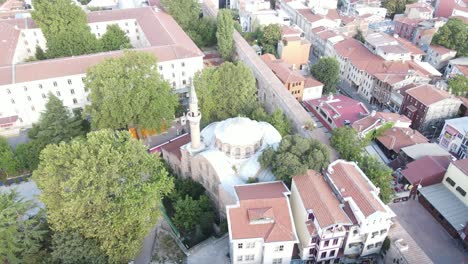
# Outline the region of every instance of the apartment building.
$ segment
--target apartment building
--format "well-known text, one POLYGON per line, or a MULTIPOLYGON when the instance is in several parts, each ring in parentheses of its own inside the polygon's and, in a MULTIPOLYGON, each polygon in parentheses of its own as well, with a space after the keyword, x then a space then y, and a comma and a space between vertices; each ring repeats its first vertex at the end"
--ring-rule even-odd
POLYGON ((278 43, 277 48, 278 55, 280 59, 298 69, 308 68, 311 43, 302 36, 302 31, 296 28, 289 26, 283 26, 281 39, 278 43))
POLYGON ((439 145, 443 148, 448 151, 453 155, 460 159, 468 158, 468 116, 446 120, 438 139, 439 145))
POLYGON ((420 49, 416 46, 407 40, 400 38, 397 36, 393 36, 380 32, 369 34, 365 37, 365 45, 370 51, 388 61, 421 61, 425 53, 420 49))
POLYGON ((456 116, 459 110, 461 103, 459 99, 451 95, 446 91, 439 89, 432 85, 425 84, 407 90, 403 103, 400 110, 400 113, 405 115, 412 120, 412 128, 416 129, 426 136, 434 137, 436 132, 440 130, 443 125, 443 120, 456 116))
POLYGON ((445 70, 445 77, 448 78, 453 76, 458 75, 468 76, 468 57, 461 57, 459 58, 453 59, 449 61, 447 66, 445 70))
POLYGON ((345 36, 341 34, 335 30, 329 30, 323 27, 320 27, 313 29, 310 36, 312 45, 312 54, 315 58, 330 57, 335 57, 336 53, 334 47, 334 45, 344 40, 345 40, 345 36))
POLYGON ((345 15, 357 15, 357 11, 356 11, 359 7, 364 6, 370 7, 377 8, 381 6, 381 1, 379 0, 344 0, 340 2, 342 3, 341 10, 345 15))
POLYGON ((444 47, 436 45, 433 45, 429 46, 425 60, 438 70, 442 70, 447 65, 450 60, 456 57, 457 51, 448 49, 444 47))
POLYGON ((367 177, 357 165, 356 163, 342 160, 336 160, 329 165, 325 175, 327 181, 342 204, 345 204, 345 211, 354 225, 349 228, 347 238, 344 244, 343 254, 349 258, 354 258, 358 256, 365 256, 380 252, 383 242, 387 236, 389 229, 392 224, 392 218, 396 216, 391 209, 378 198, 379 190, 367 177))
POLYGON ((434 9, 431 5, 423 2, 419 2, 407 5, 406 4, 405 12, 405 16, 411 19, 430 19, 433 17, 434 9))
MULTIPOLYGON (((29 127, 37 121, 47 102, 47 94, 51 92, 63 101, 64 105, 70 109, 81 108, 90 103, 83 81, 88 68, 108 58, 122 56, 122 51, 117 51, 23 63, 19 63, 34 54, 36 44, 45 48, 45 39, 40 31, 30 19, 14 19, 0 22, 0 27, 10 33, 7 42, 0 45, 0 93, 0 117, 17 119, 12 126, 0 128, 1 133, 10 133, 6 129, 12 130, 29 127)), ((198 48, 169 15, 157 9, 147 7, 122 10, 101 11, 88 13, 88 19, 91 30, 98 38, 105 33, 107 25, 117 24, 127 33, 135 50, 151 53, 157 57, 159 70, 163 78, 169 82, 181 98, 185 98, 195 73, 203 69, 203 54, 198 48)))
POLYGON ((359 136, 364 137, 369 133, 374 131, 387 124, 392 124, 392 127, 401 127, 408 128, 411 124, 411 120, 405 116, 395 113, 381 112, 377 112, 373 110, 370 114, 352 123, 352 127, 358 132, 359 136))
POLYGON ((376 140, 377 144, 388 159, 392 160, 396 158, 401 149, 406 147, 411 146, 418 144, 428 143, 430 141, 425 137, 418 131, 408 127, 402 126, 404 127, 393 127, 383 132, 383 134, 377 137, 376 140))
POLYGON ((290 263, 294 246, 298 241, 294 224, 288 196, 290 192, 283 182, 272 182, 242 185, 234 186, 238 200, 237 205, 226 206, 229 236, 231 262, 234 264, 241 263, 254 263, 279 264, 290 263))
POLYGON ((299 255, 302 260, 317 263, 328 261, 328 263, 333 263, 343 256, 343 246, 345 242, 348 228, 353 224, 345 212, 344 206, 335 195, 323 176, 317 172, 309 169, 305 174, 293 177, 291 187, 291 205, 299 241, 299 255))

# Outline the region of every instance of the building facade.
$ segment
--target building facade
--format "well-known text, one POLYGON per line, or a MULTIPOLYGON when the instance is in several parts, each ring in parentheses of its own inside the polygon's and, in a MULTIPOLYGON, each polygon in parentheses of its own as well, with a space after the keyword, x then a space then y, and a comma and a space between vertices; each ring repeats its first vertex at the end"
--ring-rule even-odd
POLYGON ((442 70, 448 64, 449 60, 450 60, 456 57, 456 53, 458 53, 454 50, 451 50, 441 46, 430 45, 428 49, 425 61, 429 62, 432 66, 438 70, 442 70))
POLYGON ((440 146, 451 153, 453 155, 460 159, 468 158, 468 116, 464 117, 446 120, 439 137, 438 140, 440 146))

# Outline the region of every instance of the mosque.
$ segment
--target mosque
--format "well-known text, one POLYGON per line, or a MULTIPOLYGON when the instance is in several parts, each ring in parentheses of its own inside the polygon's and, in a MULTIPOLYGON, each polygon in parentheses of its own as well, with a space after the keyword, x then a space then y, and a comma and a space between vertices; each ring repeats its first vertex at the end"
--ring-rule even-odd
POLYGON ((275 177, 270 170, 261 168, 258 159, 264 150, 270 147, 276 148, 282 139, 280 133, 269 123, 256 121, 243 117, 230 118, 223 121, 211 123, 200 132, 200 126, 201 114, 198 108, 198 102, 195 90, 192 86, 190 93, 188 118, 190 128, 190 134, 185 135, 161 147, 162 156, 176 173, 185 178, 189 177, 203 185, 216 205, 221 217, 225 217, 225 206, 237 203, 234 189, 235 185, 244 184, 248 182, 259 182, 274 181, 275 177))

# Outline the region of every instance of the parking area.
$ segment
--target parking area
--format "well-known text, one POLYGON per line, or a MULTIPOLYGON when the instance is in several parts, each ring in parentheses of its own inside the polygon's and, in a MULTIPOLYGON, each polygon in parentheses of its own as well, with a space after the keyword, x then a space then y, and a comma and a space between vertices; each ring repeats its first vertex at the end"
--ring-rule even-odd
POLYGON ((468 263, 468 255, 467 251, 463 249, 461 243, 451 237, 445 230, 419 202, 411 199, 406 202, 391 204, 390 206, 397 216, 398 220, 401 225, 411 236, 415 241, 424 251, 434 263, 440 263, 463 264, 468 263))
POLYGON ((227 264, 231 263, 227 255, 229 252, 229 237, 230 236, 226 235, 220 238, 206 241, 190 249, 190 254, 187 258, 187 264, 205 264, 210 263, 215 264, 213 263, 220 264, 227 264))

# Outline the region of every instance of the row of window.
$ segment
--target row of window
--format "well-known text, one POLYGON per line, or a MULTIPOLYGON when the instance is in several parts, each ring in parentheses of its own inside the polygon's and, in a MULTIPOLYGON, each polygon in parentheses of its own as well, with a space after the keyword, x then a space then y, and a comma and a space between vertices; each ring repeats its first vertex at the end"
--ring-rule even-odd
POLYGON ((374 245, 375 244, 369 244, 367 247, 368 250, 373 248, 376 247, 374 248, 379 248, 382 244, 382 242, 379 242, 374 245))
MULTIPOLYGON (((59 86, 58 85, 57 81, 53 81, 53 86, 55 87, 59 86)), ((70 85, 72 85, 72 80, 70 79, 68 79, 67 82, 70 85)), ((43 85, 42 84, 38 84, 38 88, 41 89, 43 88, 43 85)), ((28 87, 27 86, 23 86, 24 91, 28 91, 28 87)), ((11 94, 11 90, 10 89, 6 89, 7 93, 10 94, 11 94)), ((85 77, 82 77, 82 81, 84 82, 85 77)))
MULTIPOLYGON (((250 248, 255 248, 255 242, 248 242, 246 243, 245 244, 245 248, 249 249, 250 248)), ((238 249, 243 249, 244 247, 244 243, 238 243, 238 249)))
POLYGON ((237 257, 237 261, 242 262, 242 261, 249 262, 250 262, 255 260, 255 256, 254 254, 250 254, 248 255, 241 255, 237 257))
MULTIPOLYGON (((466 191, 462 188, 459 186, 458 186, 454 189, 459 192, 461 196, 465 197, 466 195, 466 191)), ((446 180, 447 183, 453 187, 455 187, 456 183, 449 177, 447 177, 446 180)))
MULTIPOLYGON (((60 91, 56 91, 56 96, 60 97, 61 96, 61 92, 60 91)), ((74 89, 70 89, 70 94, 74 95, 75 93, 74 89)), ((46 94, 42 93, 42 98, 45 99, 47 98, 46 94)), ((27 96, 28 101, 32 101, 32 100, 31 96, 27 96)), ((15 100, 13 99, 11 99, 11 103, 14 104, 15 104, 15 100)), ((76 100, 75 98, 74 101, 76 100)))

